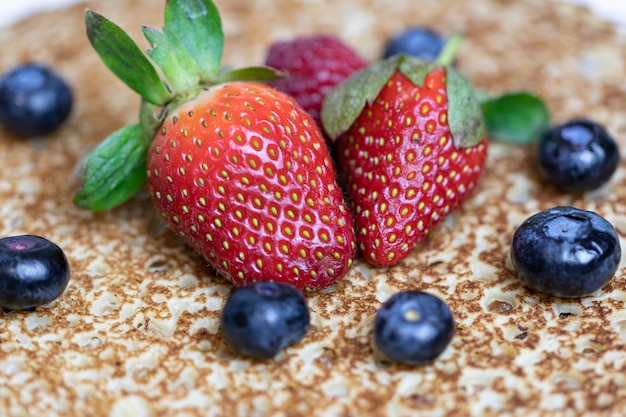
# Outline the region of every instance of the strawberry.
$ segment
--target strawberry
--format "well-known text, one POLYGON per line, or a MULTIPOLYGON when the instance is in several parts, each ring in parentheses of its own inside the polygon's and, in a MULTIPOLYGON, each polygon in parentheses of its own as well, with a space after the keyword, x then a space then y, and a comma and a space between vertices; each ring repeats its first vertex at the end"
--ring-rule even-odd
POLYGON ((276 42, 271 45, 268 51, 265 64, 288 73, 288 77, 271 82, 270 85, 294 98, 298 104, 310 114, 321 127, 320 113, 323 99, 331 88, 338 84, 353 73, 367 66, 367 62, 362 58, 350 47, 335 36, 326 34, 316 34, 318 35, 301 36, 290 40, 276 42))
POLYGON ((359 248, 366 259, 374 265, 393 266, 407 256, 435 225, 461 205, 477 184, 485 162, 487 143, 480 105, 474 98, 471 86, 450 66, 426 62, 409 56, 401 55, 372 65, 329 93, 324 104, 322 119, 331 138, 336 138, 336 153, 354 213, 359 248))
POLYGON ((247 82, 232 82, 210 88, 192 102, 178 108, 167 117, 153 142, 148 155, 148 186, 157 208, 173 229, 177 232, 223 275, 231 278, 238 284, 259 280, 287 281, 302 287, 325 287, 347 272, 353 253, 354 239, 352 222, 335 179, 335 173, 323 139, 313 121, 288 97, 264 85, 247 82))
POLYGON ((345 275, 351 264, 356 248, 352 219, 336 181, 334 168, 322 134, 314 121, 292 98, 262 83, 278 76, 269 68, 249 68, 222 72, 219 67, 223 38, 218 12, 210 0, 171 0, 166 3, 164 32, 145 27, 144 33, 152 48, 147 53, 163 72, 165 80, 161 80, 151 62, 121 29, 93 11, 87 11, 87 29, 93 46, 110 69, 143 97, 139 123, 120 129, 105 140, 88 160, 83 185, 75 197, 76 204, 93 210, 106 209, 125 201, 146 184, 156 208, 172 229, 220 274, 237 285, 255 281, 283 281, 306 289, 326 287, 345 275))

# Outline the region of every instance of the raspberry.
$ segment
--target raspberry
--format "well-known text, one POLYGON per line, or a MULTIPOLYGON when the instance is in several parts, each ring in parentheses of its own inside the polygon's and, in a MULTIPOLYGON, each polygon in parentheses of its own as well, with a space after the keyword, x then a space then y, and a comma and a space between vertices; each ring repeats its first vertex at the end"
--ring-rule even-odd
POLYGON ((290 73, 288 78, 270 82, 273 87, 293 97, 300 106, 309 113, 321 127, 320 112, 323 100, 330 89, 355 72, 365 67, 368 63, 352 49, 336 37, 329 35, 313 35, 299 37, 292 40, 277 42, 271 45, 266 58, 266 65, 290 73))

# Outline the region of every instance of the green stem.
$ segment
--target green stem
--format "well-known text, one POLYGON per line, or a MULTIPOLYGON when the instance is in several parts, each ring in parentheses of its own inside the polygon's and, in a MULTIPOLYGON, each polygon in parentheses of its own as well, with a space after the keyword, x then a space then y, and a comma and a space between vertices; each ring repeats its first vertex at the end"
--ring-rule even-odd
POLYGON ((142 133, 141 138, 143 142, 149 145, 152 141, 159 127, 162 122, 162 120, 155 118, 155 112, 158 107, 150 103, 147 100, 143 99, 141 103, 139 120, 140 118, 140 125, 142 129, 142 133))
POLYGON ((436 64, 440 66, 446 66, 451 64, 456 56, 460 47, 462 41, 462 37, 460 33, 455 33, 450 36, 443 49, 435 61, 436 64))

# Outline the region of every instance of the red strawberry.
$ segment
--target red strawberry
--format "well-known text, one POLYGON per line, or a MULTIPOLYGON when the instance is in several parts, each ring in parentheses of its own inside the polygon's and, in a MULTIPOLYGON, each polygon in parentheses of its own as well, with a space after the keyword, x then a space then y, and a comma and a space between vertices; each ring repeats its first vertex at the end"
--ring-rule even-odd
POLYGON ((368 63, 355 52, 355 51, 335 36, 323 34, 319 35, 303 36, 287 41, 280 41, 271 45, 266 58, 266 65, 289 73, 289 77, 274 81, 270 84, 279 90, 295 98, 296 102, 310 114, 321 127, 320 114, 322 101, 330 89, 358 70, 365 68, 368 63))
POLYGON ((219 16, 211 0, 171 0, 166 3, 165 27, 162 33, 147 27, 143 31, 152 48, 147 53, 160 67, 167 81, 161 80, 152 64, 127 35, 110 21, 91 11, 87 12, 88 35, 95 49, 110 69, 144 98, 139 123, 116 131, 96 149, 87 162, 83 188, 76 194, 75 203, 94 210, 110 208, 126 200, 147 183, 155 206, 174 231, 208 261, 220 274, 238 284, 256 281, 280 281, 292 283, 300 288, 318 288, 328 286, 344 275, 350 267, 356 248, 352 219, 335 180, 335 173, 324 139, 314 121, 290 97, 252 79, 264 81, 278 77, 270 68, 250 68, 220 73, 219 63, 223 41, 219 16))
POLYGON ((473 97, 470 86, 451 68, 423 62, 407 56, 402 56, 376 64, 330 94, 324 107, 323 120, 332 137, 339 136, 337 144, 337 157, 353 208, 360 250, 368 261, 376 265, 394 265, 407 256, 435 225, 459 206, 476 186, 485 161, 487 146, 480 107, 473 97), (346 121, 334 116, 341 114, 354 114, 346 121), (370 89, 364 93, 361 87, 364 81, 370 89), (355 97, 361 104, 352 107, 355 97))
POLYGON ((157 208, 173 229, 178 233, 223 275, 240 284, 257 280, 287 281, 301 287, 326 287, 348 271, 355 248, 352 220, 344 204, 341 191, 336 184, 334 171, 324 140, 310 117, 287 96, 261 84, 233 82, 213 87, 169 115, 152 144, 148 158, 148 185, 157 208))

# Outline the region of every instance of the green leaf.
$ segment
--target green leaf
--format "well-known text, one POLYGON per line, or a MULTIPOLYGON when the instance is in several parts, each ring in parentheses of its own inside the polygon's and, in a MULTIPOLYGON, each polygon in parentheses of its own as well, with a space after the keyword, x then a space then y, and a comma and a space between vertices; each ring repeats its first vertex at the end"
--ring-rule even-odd
POLYGON ((262 82, 273 81, 278 79, 285 78, 286 75, 275 69, 270 67, 248 67, 239 69, 231 70, 222 73, 216 78, 215 82, 216 84, 234 81, 253 81, 262 82))
POLYGON ((153 65, 132 39, 118 26, 109 20, 95 12, 87 10, 85 16, 88 37, 93 47, 107 67, 128 86, 153 104, 162 105, 168 101, 171 95, 167 87, 161 79, 153 65))
POLYGON ((161 69, 174 92, 186 91, 198 85, 200 78, 200 70, 194 59, 176 36, 171 31, 166 28, 161 32, 145 25, 142 29, 143 34, 150 44, 151 49, 146 52, 161 69))
POLYGON ((146 167, 147 157, 150 141, 143 137, 145 131, 138 123, 121 129, 115 132, 99 145, 88 158, 82 188, 75 194, 74 203, 79 206, 91 210, 105 210, 117 206, 130 198, 146 184, 146 167))
POLYGON ((355 73, 339 85, 329 91, 324 100, 321 114, 321 118, 324 129, 331 139, 334 140, 347 130, 356 120, 366 105, 374 100, 395 71, 398 65, 398 56, 389 59, 376 62, 367 68, 355 73))
POLYGON ((165 9, 165 28, 172 31, 191 54, 199 66, 203 80, 210 80, 218 73, 223 52, 224 38, 219 12, 211 0, 168 0, 165 9))
POLYGON ((492 139, 520 144, 529 144, 536 140, 548 126, 550 121, 550 113, 546 105, 538 96, 525 92, 513 92, 494 98, 484 100, 481 105, 489 135, 492 139))
POLYGON ((480 103, 476 98, 471 84, 455 70, 450 65, 446 69, 446 87, 448 102, 448 122, 453 140, 456 146, 461 148, 474 146, 484 138, 486 131, 483 115, 480 103))

